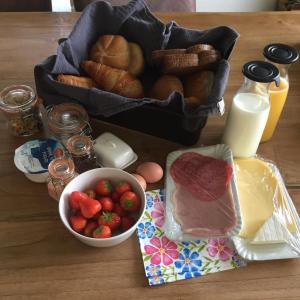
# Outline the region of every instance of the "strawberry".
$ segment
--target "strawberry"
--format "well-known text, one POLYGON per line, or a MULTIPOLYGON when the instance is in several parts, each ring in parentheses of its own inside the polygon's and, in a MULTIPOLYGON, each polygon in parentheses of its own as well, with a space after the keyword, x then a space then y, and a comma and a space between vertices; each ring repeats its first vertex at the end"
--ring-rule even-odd
POLYGON ((100 226, 96 228, 93 232, 93 237, 96 238, 107 238, 111 237, 111 230, 109 226, 107 226, 103 225, 105 226, 100 226))
POLYGON ((88 197, 89 196, 84 193, 79 191, 76 191, 72 192, 70 196, 69 201, 70 206, 74 209, 78 209, 80 208, 79 203, 82 199, 87 199, 88 197))
POLYGON ((100 226, 103 225, 109 226, 112 231, 116 229, 120 226, 121 222, 121 220, 120 216, 113 212, 114 213, 108 212, 103 212, 103 214, 99 217, 98 222, 98 223, 100 226))
POLYGON ((99 195, 104 196, 109 196, 111 194, 112 190, 112 185, 110 181, 105 179, 101 179, 103 180, 99 180, 96 186, 96 191, 99 195))
POLYGON ((125 231, 132 227, 135 223, 136 222, 134 218, 130 217, 122 217, 121 222, 121 226, 124 231, 125 231))
POLYGON ((118 183, 115 187, 115 192, 119 194, 120 195, 121 195, 126 192, 128 191, 132 191, 131 185, 128 183, 124 181, 122 181, 118 183))
POLYGON ((114 207, 114 204, 111 198, 109 197, 103 197, 99 199, 100 202, 102 206, 102 210, 106 212, 108 211, 112 211, 114 207))
POLYGON ((123 217, 127 215, 129 213, 127 212, 123 209, 119 203, 115 203, 114 206, 114 207, 113 211, 119 215, 121 217, 123 217))
POLYGON ((93 232, 96 227, 98 227, 98 225, 97 221, 88 221, 87 224, 84 229, 84 235, 88 237, 92 237, 93 236, 93 232))
POLYGON ((85 219, 84 217, 77 215, 73 215, 75 216, 71 216, 70 219, 71 226, 75 232, 81 232, 85 227, 87 223, 86 217, 85 219))
POLYGON ((80 208, 82 215, 86 218, 91 218, 97 213, 101 210, 102 207, 99 201, 89 198, 85 198, 87 199, 81 199, 81 201, 79 203, 80 208))
POLYGON ((141 202, 140 198, 136 195, 136 193, 128 191, 123 194, 122 195, 120 199, 120 204, 122 208, 126 211, 131 212, 137 211, 140 208, 141 202))
POLYGON ((88 189, 90 190, 86 190, 85 192, 88 196, 90 198, 95 199, 96 197, 96 192, 92 189, 88 189))
POLYGON ((111 196, 112 200, 115 202, 119 202, 120 196, 122 195, 120 195, 116 192, 114 191, 111 196))

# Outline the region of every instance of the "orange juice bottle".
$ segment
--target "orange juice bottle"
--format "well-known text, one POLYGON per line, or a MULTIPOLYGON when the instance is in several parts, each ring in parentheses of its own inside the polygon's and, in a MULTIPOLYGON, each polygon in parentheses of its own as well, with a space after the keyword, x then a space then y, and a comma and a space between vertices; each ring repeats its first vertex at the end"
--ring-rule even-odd
POLYGON ((261 142, 265 142, 271 139, 276 127, 278 122, 286 100, 289 88, 288 67, 293 63, 298 60, 299 56, 298 51, 294 48, 287 45, 281 44, 269 44, 264 49, 264 55, 266 60, 276 65, 280 72, 280 84, 278 88, 274 83, 271 84, 269 89, 270 101, 270 110, 268 118, 261 140, 261 142))

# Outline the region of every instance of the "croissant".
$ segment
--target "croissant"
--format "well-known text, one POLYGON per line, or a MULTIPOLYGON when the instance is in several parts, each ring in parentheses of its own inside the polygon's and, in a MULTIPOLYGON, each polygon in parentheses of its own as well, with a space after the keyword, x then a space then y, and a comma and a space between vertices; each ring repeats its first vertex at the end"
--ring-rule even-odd
POLYGON ((60 74, 57 76, 57 80, 61 82, 75 86, 83 87, 88 88, 97 87, 96 83, 90 78, 89 77, 85 77, 70 75, 60 74))
POLYGON ((106 91, 115 93, 126 97, 133 98, 142 98, 144 94, 143 89, 141 82, 128 72, 123 70, 117 69, 98 63, 91 61, 81 61, 81 66, 91 77, 98 85, 100 87, 106 91))

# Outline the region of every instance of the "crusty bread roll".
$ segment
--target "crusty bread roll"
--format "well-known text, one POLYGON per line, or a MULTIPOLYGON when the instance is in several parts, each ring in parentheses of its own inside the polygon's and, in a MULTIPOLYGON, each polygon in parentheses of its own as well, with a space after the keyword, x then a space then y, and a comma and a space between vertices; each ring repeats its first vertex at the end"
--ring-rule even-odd
POLYGON ((206 103, 207 99, 210 94, 214 81, 214 73, 210 71, 203 71, 190 75, 184 79, 184 94, 186 98, 186 103, 191 106, 195 107, 206 103))
POLYGON ((60 82, 61 82, 75 86, 83 87, 88 88, 97 87, 96 83, 90 78, 88 77, 78 76, 70 75, 60 74, 57 76, 57 80, 60 82))
POLYGON ((138 44, 134 43, 129 43, 130 58, 130 62, 128 68, 128 70, 132 75, 137 76, 138 76, 143 72, 145 64, 144 59, 143 53, 141 48, 138 44))
POLYGON ((99 37, 97 41, 93 46, 90 53, 90 59, 98 63, 104 64, 108 66, 120 69, 127 70, 129 66, 130 60, 130 53, 129 46, 127 40, 123 37, 119 35, 104 35, 99 37))
POLYGON ((166 55, 182 54, 186 53, 186 49, 165 49, 161 50, 156 50, 152 51, 151 56, 152 61, 156 66, 160 66, 161 62, 162 62, 162 58, 166 55))
POLYGON ((183 86, 181 81, 178 77, 171 75, 165 75, 161 77, 154 83, 154 84, 150 92, 150 97, 156 99, 163 100, 167 99, 172 92, 175 91, 181 92, 183 95, 183 86))
POLYGON ((186 54, 179 54, 167 55, 163 56, 162 61, 162 71, 164 74, 181 75, 190 73, 197 70, 198 68, 198 64, 199 60, 198 58, 198 54, 188 54, 184 53, 186 54))
POLYGON ((81 66, 91 77, 100 87, 106 91, 118 94, 126 97, 133 98, 143 98, 143 88, 141 82, 128 72, 126 71, 110 67, 103 64, 100 64, 93 61, 81 61, 81 66))
POLYGON ((214 47, 208 44, 197 44, 193 46, 192 46, 188 48, 187 47, 186 53, 193 53, 197 54, 203 51, 212 50, 214 50, 214 47))

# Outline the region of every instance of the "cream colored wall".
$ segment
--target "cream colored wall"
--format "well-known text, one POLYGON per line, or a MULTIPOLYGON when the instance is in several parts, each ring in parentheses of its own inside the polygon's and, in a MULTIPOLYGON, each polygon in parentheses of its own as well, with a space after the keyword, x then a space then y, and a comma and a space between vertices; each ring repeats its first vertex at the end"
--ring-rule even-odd
POLYGON ((277 0, 196 0, 197 6, 197 11, 207 12, 218 11, 229 12, 238 11, 236 12, 247 11, 252 11, 271 10, 275 10, 277 5, 277 0))

